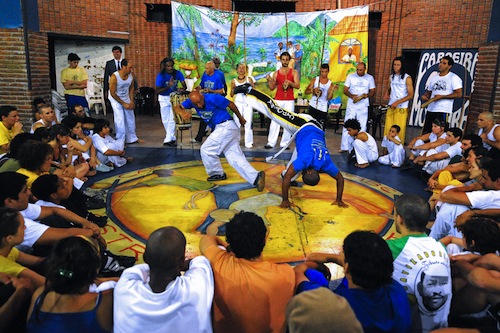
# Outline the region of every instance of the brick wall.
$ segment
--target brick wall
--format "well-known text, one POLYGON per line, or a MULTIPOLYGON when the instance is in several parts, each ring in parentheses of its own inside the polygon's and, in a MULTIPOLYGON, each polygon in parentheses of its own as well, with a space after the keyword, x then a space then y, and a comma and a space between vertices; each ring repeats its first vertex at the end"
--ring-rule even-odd
MULTIPOLYGON (((38 66, 34 69, 33 84, 34 90, 39 89, 40 93, 29 92, 24 88, 27 81, 23 53, 22 30, 0 30, 0 43, 10 46, 0 50, 0 61, 5 64, 0 70, 2 75, 10 70, 8 77, 17 77, 6 83, 4 74, 0 80, 0 87, 10 84, 16 84, 24 93, 18 96, 10 94, 14 86, 0 92, 0 100, 3 104, 7 95, 15 102, 24 102, 24 96, 43 94, 47 93, 48 67, 46 46, 47 42, 46 33, 65 35, 76 35, 84 37, 129 38, 129 43, 126 47, 126 56, 133 61, 136 75, 140 85, 153 86, 161 59, 171 54, 169 47, 171 28, 169 24, 146 21, 146 7, 143 1, 120 0, 112 2, 104 2, 96 0, 80 1, 53 0, 39 2, 40 29, 42 33, 29 35, 33 42, 33 46, 30 51, 37 62, 31 65, 38 66), (130 32, 130 35, 113 34, 107 31, 119 31, 130 32)), ((377 92, 374 102, 382 102, 383 91, 387 88, 387 77, 389 76, 391 60, 404 50, 415 50, 433 48, 480 48, 478 67, 482 66, 483 52, 489 52, 487 47, 481 47, 486 41, 493 0, 476 1, 472 0, 450 1, 436 0, 431 3, 427 0, 391 0, 370 5, 370 11, 382 13, 381 28, 369 37, 375 41, 375 52, 370 52, 369 71, 376 78, 377 92)), ((337 9, 338 0, 313 1, 307 0, 297 0, 296 11, 308 11, 337 9)), ((191 0, 192 4, 209 6, 225 10, 231 10, 232 4, 230 0, 191 0)), ((368 0, 341 0, 342 8, 364 5, 373 2, 368 0)), ((488 94, 488 90, 480 91, 482 86, 477 83, 475 95, 488 94)), ((151 0, 147 2, 159 4, 170 3, 170 0, 151 0)), ((488 60, 488 66, 496 65, 496 60, 492 63, 488 60)), ((495 107, 497 111, 500 100, 495 107)), ((476 106, 472 100, 472 106, 476 106)))
POLYGON ((500 49, 500 42, 485 44, 479 47, 478 60, 475 81, 475 89, 471 96, 470 113, 468 118, 467 131, 474 131, 477 127, 475 122, 479 113, 486 111, 493 111, 497 123, 500 122, 500 88, 499 69, 497 65, 500 49), (493 105, 491 105, 491 99, 493 93, 494 99, 493 105), (496 86, 494 86, 495 82, 495 76, 497 76, 496 86))
POLYGON ((28 90, 28 74, 26 68, 26 59, 23 29, 0 29, 0 43, 3 47, 0 50, 0 105, 15 105, 18 109, 23 123, 28 129, 31 119, 31 102, 34 97, 42 97, 48 102, 50 102, 50 84, 47 38, 43 33, 30 33, 28 39, 29 41, 30 61, 32 89, 28 90))

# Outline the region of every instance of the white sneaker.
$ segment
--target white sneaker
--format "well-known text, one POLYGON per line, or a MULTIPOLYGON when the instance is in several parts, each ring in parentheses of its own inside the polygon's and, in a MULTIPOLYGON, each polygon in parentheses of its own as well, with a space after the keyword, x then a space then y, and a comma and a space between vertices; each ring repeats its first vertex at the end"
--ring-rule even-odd
POLYGON ((191 138, 189 142, 192 143, 201 143, 201 142, 196 140, 195 138, 191 138))

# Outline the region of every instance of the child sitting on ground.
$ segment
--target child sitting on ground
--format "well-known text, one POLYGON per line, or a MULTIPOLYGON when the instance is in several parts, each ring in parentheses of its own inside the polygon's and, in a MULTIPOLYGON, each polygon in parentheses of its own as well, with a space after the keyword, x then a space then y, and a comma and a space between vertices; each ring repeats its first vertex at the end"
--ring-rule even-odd
POLYGON ((384 165, 390 165, 394 168, 400 168, 405 158, 405 152, 404 147, 398 135, 400 132, 400 126, 396 125, 393 125, 386 136, 384 136, 381 146, 383 147, 384 151, 384 155, 379 157, 378 162, 384 165))
POLYGON ((109 135, 110 131, 110 122, 106 119, 96 119, 94 126, 94 133, 92 137, 93 144, 97 151, 97 159, 108 166, 120 167, 133 160, 133 157, 125 157, 124 144, 124 140, 115 140, 109 135))
POLYGON ((349 135, 352 139, 349 142, 349 153, 354 154, 357 162, 355 166, 359 168, 365 168, 369 166, 371 162, 375 161, 379 158, 378 152, 378 148, 375 140, 369 133, 365 132, 360 132, 361 126, 357 119, 349 119, 345 121, 344 126, 347 130, 349 135))

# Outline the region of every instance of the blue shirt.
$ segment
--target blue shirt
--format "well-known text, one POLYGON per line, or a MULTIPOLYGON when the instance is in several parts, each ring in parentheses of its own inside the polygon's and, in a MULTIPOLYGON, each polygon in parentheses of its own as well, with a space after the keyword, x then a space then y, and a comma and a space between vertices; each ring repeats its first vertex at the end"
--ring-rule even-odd
POLYGON ((409 301, 405 289, 394 279, 391 283, 374 290, 368 290, 356 288, 349 289, 347 280, 345 277, 334 292, 338 295, 343 296, 347 300, 361 324, 365 333, 380 333, 384 332, 393 333, 403 333, 410 332, 411 328, 411 313, 409 301))
POLYGON ((294 170, 298 172, 312 168, 317 171, 326 173, 333 177, 337 175, 339 171, 331 159, 326 145, 324 132, 315 126, 306 126, 298 132, 295 140, 297 152, 297 158, 293 163, 294 170))
POLYGON ((298 60, 296 59, 303 56, 303 50, 301 49, 299 50, 297 52, 297 50, 293 53, 295 53, 294 57, 295 56, 296 61, 300 61, 303 59, 298 60))
POLYGON ((194 108, 199 116, 208 124, 212 130, 215 129, 216 125, 225 121, 233 119, 229 113, 226 109, 229 105, 230 101, 224 97, 218 94, 203 94, 204 98, 204 109, 200 109, 193 104, 189 98, 181 104, 185 109, 194 108))
MULTIPOLYGON (((185 79, 182 73, 181 72, 176 70, 174 74, 175 75, 174 80, 174 85, 165 91, 159 94, 164 96, 168 96, 173 92, 177 91, 177 89, 178 83, 184 81, 185 79)), ((161 72, 157 75, 156 80, 156 86, 162 88, 168 87, 171 77, 172 79, 172 75, 166 72, 161 72)))
POLYGON ((205 72, 202 76, 200 84, 200 87, 204 89, 218 90, 224 88, 224 86, 225 80, 224 75, 221 71, 217 70, 210 76, 208 76, 205 72))

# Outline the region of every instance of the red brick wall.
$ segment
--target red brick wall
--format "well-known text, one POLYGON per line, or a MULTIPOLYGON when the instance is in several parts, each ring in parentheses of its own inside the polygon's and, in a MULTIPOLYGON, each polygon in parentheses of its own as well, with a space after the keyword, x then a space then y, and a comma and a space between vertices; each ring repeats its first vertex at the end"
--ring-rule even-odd
POLYGON ((47 39, 45 35, 40 33, 29 33, 29 39, 30 61, 32 89, 28 90, 28 74, 26 68, 26 60, 24 38, 22 29, 0 29, 0 45, 7 46, 0 48, 0 105, 12 105, 17 107, 21 116, 21 120, 25 125, 25 129, 29 128, 32 113, 31 102, 34 97, 42 97, 48 102, 50 102, 50 82, 47 39))
POLYGON ((500 50, 500 43, 496 42, 497 43, 490 43, 480 46, 479 50, 475 81, 475 89, 471 96, 470 113, 468 119, 467 131, 472 131, 476 129, 475 121, 479 113, 486 111, 492 111, 497 122, 500 122, 500 87, 499 68, 496 66, 500 50), (492 107, 490 110, 492 93, 494 97, 494 102, 492 107), (495 87, 495 76, 497 76, 497 81, 495 87))
MULTIPOLYGON (((382 102, 383 91, 387 88, 386 79, 389 75, 391 60, 404 50, 413 50, 433 48, 475 48, 486 43, 492 4, 493 0, 468 0, 454 1, 436 0, 431 3, 427 0, 391 0, 370 5, 370 12, 382 12, 381 29, 369 37, 376 41, 376 51, 370 53, 369 72, 375 76, 377 87, 375 102, 382 102)), ((159 61, 172 53, 169 49, 170 33, 170 25, 163 23, 147 22, 145 1, 120 0, 112 2, 93 0, 83 1, 52 0, 39 2, 40 30, 46 33, 112 38, 129 38, 129 43, 126 47, 126 56, 133 61, 137 78, 141 85, 154 86, 154 79, 159 69, 159 61), (130 35, 119 35, 107 32, 112 30, 130 32, 130 35)), ((6 63, 0 70, 0 74, 5 74, 8 68, 14 68, 16 78, 9 82, 23 86, 26 81, 23 53, 18 50, 22 47, 22 30, 5 30, 0 30, 0 43, 11 46, 0 49, 0 62, 6 63)), ((45 59, 48 52, 43 50, 47 42, 43 33, 31 38, 38 48, 31 50, 38 59, 34 71, 34 89, 39 89, 42 94, 47 91, 48 69, 45 59)), ((296 4, 297 12, 331 9, 337 9, 337 0, 316 1, 298 0, 296 4)), ((231 10, 232 4, 230 0, 191 0, 192 4, 209 6, 225 10, 231 10)), ((342 8, 364 5, 373 2, 369 0, 341 0, 342 8)), ((478 80, 474 97, 488 94, 487 84, 481 85, 478 80)), ((15 102, 23 98, 3 92, 13 90, 9 89, 0 91, 0 100, 3 104, 7 95, 15 102)), ((478 68, 483 65, 481 52, 487 52, 488 47, 480 49, 478 68)), ((170 0, 150 0, 151 3, 170 3, 170 0)), ((0 78, 0 88, 5 86, 5 75, 0 78)), ((488 67, 497 63, 488 61, 488 67)), ((26 96, 34 94, 25 91, 26 96)), ((473 100, 471 106, 476 107, 473 100)), ((497 111, 499 100, 495 107, 497 111)))

